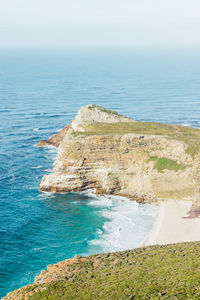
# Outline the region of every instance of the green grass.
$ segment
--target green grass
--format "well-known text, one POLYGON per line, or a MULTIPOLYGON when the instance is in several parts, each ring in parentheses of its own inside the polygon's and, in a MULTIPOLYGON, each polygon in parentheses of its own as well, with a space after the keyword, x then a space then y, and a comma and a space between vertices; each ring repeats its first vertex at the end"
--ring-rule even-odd
POLYGON ((139 299, 200 299, 200 242, 186 243, 162 246, 155 246, 120 252, 107 254, 95 255, 88 257, 86 261, 67 266, 65 278, 57 282, 49 283, 43 286, 46 290, 35 292, 29 299, 34 300, 82 299, 94 300, 139 299))
POLYGON ((147 161, 147 163, 151 161, 154 161, 154 169, 156 169, 159 171, 157 172, 162 172, 167 169, 170 170, 177 171, 185 169, 187 167, 183 164, 178 164, 177 161, 165 158, 165 157, 160 158, 155 156, 150 156, 150 157, 147 161))
POLYGON ((85 128, 86 132, 80 134, 89 135, 96 135, 117 134, 121 134, 119 135, 125 134, 132 133, 144 135, 158 135, 167 137, 169 139, 175 139, 184 142, 187 146, 186 152, 193 157, 199 152, 200 148, 200 129, 188 127, 173 125, 164 124, 147 122, 123 122, 119 123, 110 123, 112 124, 104 123, 98 123, 89 125, 85 128))

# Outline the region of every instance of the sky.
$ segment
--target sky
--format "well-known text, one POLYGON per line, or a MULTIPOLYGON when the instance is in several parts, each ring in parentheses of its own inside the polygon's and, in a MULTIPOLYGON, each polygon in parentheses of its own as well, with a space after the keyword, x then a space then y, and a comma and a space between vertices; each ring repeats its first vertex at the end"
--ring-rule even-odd
POLYGON ((158 45, 164 46, 177 45, 200 45, 200 0, 0 0, 0 48, 5 47, 77 47, 123 46, 158 45))

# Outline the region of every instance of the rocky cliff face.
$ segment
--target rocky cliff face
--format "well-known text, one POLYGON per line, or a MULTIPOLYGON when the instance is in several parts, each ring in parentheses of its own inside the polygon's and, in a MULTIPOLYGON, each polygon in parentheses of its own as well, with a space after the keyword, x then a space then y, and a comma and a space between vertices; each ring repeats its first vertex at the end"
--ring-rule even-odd
POLYGON ((76 117, 60 143, 58 150, 58 156, 54 168, 54 173, 44 176, 41 183, 41 191, 52 192, 60 192, 81 191, 95 187, 97 193, 121 195, 142 202, 150 202, 165 198, 183 199, 184 198, 194 198, 198 201, 199 194, 198 190, 199 182, 199 164, 200 160, 199 151, 197 140, 200 136, 200 130, 178 126, 152 123, 137 122, 101 107, 90 105, 80 109, 76 117))
POLYGON ((86 130, 86 126, 89 125, 99 123, 105 123, 112 124, 110 123, 129 122, 135 122, 135 121, 129 118, 119 114, 115 112, 99 106, 93 105, 87 105, 86 107, 82 107, 78 112, 75 118, 72 122, 72 129, 76 132, 85 132, 86 130))

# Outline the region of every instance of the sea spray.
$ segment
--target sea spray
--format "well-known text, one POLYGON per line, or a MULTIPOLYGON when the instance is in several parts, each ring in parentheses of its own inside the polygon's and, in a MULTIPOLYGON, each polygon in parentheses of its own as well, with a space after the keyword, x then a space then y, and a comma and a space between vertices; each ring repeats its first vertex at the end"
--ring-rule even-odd
POLYGON ((97 228, 95 238, 89 241, 87 250, 84 254, 96 253, 96 249, 101 249, 101 252, 108 252, 121 251, 131 249, 140 246, 145 239, 150 234, 156 213, 158 208, 154 205, 144 204, 139 204, 135 201, 132 201, 124 197, 114 196, 113 195, 97 196, 91 190, 83 193, 88 195, 91 199, 88 203, 88 205, 93 207, 100 208, 97 211, 99 215, 103 216, 105 220, 104 224, 101 229, 97 228))

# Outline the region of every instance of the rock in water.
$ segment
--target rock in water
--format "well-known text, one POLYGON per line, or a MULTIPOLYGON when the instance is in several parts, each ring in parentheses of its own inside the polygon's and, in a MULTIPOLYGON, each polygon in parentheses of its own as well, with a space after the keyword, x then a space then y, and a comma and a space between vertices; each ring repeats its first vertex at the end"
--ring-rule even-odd
POLYGON ((37 146, 41 147, 46 146, 53 146, 58 147, 61 141, 64 137, 70 127, 70 125, 68 125, 66 126, 57 133, 53 135, 49 138, 47 139, 49 140, 40 140, 37 145, 37 146))

